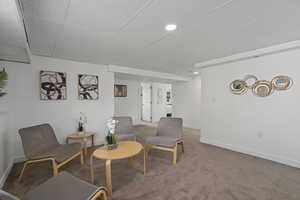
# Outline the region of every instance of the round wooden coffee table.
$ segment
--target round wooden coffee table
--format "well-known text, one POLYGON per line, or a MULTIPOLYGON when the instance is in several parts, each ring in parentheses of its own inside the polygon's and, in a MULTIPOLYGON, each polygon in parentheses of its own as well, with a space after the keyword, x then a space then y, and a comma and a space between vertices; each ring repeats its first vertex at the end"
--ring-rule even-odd
MULTIPOLYGON (((106 183, 108 190, 108 195, 111 196, 112 194, 112 184, 111 165, 111 161, 114 160, 121 159, 130 158, 137 155, 138 154, 144 149, 142 145, 142 144, 139 143, 135 141, 124 141, 119 143, 118 142, 118 147, 116 149, 112 150, 107 150, 106 146, 96 149, 91 156, 90 160, 91 176, 91 182, 94 183, 94 175, 93 158, 102 159, 106 160, 106 183)), ((145 151, 144 154, 144 175, 146 172, 146 164, 145 151)))

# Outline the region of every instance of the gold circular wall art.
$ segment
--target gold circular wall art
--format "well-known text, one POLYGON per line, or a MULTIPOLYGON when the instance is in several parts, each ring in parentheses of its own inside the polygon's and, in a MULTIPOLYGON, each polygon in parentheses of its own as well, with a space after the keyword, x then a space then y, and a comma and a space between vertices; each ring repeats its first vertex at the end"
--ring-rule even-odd
POLYGON ((293 84, 293 82, 291 78, 287 76, 277 76, 273 78, 271 82, 274 89, 279 90, 286 90, 290 88, 293 84))
POLYGON ((253 94, 255 94, 257 96, 261 97, 265 97, 269 96, 272 92, 273 91, 272 87, 272 83, 268 81, 264 80, 262 80, 255 82, 255 83, 252 88, 253 94))
POLYGON ((247 85, 245 81, 243 80, 234 80, 234 81, 230 83, 230 89, 233 94, 235 94, 239 95, 244 94, 247 90, 247 85))
POLYGON ((258 78, 256 76, 252 75, 246 75, 243 80, 246 82, 246 86, 248 89, 252 89, 253 85, 258 81, 258 78))

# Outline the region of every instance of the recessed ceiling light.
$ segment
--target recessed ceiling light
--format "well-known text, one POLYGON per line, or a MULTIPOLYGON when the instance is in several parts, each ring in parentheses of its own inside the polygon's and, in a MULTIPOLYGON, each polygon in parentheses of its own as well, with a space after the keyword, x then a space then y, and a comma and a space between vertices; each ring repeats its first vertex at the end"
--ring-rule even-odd
POLYGON ((198 75, 200 73, 198 71, 194 71, 193 73, 194 75, 198 75))
POLYGON ((176 24, 169 24, 165 26, 165 30, 168 31, 172 31, 176 30, 177 27, 176 24))

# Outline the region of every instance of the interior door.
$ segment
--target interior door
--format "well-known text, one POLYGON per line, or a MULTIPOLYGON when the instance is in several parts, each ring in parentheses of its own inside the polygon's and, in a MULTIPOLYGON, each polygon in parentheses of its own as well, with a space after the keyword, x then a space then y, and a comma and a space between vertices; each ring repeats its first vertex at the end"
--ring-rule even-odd
POLYGON ((142 120, 145 121, 151 122, 152 120, 152 101, 151 103, 152 95, 151 97, 152 92, 152 88, 150 83, 142 83, 142 120))

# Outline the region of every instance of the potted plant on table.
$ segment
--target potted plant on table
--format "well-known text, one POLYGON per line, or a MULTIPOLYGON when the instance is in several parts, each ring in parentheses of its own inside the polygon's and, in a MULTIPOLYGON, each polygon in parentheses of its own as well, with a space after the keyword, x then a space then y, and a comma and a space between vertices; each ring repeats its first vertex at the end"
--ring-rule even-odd
POLYGON ((87 118, 84 113, 80 112, 80 118, 78 124, 78 134, 80 135, 84 135, 85 133, 85 125, 87 122, 87 118))
POLYGON ((117 135, 115 131, 116 129, 117 123, 118 125, 118 120, 110 119, 108 120, 106 125, 108 129, 108 133, 106 137, 107 145, 107 149, 109 150, 116 149, 117 147, 117 135))

